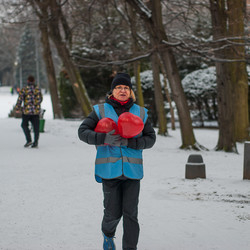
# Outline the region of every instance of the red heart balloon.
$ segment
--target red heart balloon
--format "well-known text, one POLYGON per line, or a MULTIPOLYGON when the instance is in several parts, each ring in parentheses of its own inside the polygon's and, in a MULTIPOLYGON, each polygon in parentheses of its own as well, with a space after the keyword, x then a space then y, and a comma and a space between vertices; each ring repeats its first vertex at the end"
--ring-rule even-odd
POLYGON ((106 133, 107 133, 115 129, 116 132, 113 134, 118 134, 118 128, 116 123, 110 118, 105 117, 100 120, 99 121, 97 124, 96 128, 94 130, 95 132, 106 133))
POLYGON ((137 135, 143 130, 144 126, 142 119, 140 117, 133 114, 129 112, 124 112, 119 116, 118 123, 118 127, 119 133, 122 137, 127 138, 131 138, 137 135))

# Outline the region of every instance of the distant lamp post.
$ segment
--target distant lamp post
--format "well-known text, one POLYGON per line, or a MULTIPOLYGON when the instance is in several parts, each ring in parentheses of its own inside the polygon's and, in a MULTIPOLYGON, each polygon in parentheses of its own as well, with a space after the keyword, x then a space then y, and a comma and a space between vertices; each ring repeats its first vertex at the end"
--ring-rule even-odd
POLYGON ((13 77, 13 87, 16 87, 16 74, 18 62, 16 60, 14 63, 13 77))
POLYGON ((40 81, 39 66, 39 55, 38 40, 37 42, 38 36, 38 32, 35 39, 35 54, 36 70, 36 82, 39 87, 40 85, 40 81))
POLYGON ((19 84, 21 90, 23 85, 22 82, 22 64, 20 58, 17 59, 19 60, 14 62, 16 63, 14 63, 16 67, 19 66, 19 84))

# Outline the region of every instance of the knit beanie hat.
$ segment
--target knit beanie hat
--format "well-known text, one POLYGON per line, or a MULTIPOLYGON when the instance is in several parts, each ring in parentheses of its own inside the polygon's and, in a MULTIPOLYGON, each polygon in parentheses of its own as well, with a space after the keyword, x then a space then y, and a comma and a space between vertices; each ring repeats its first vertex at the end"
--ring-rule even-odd
POLYGON ((35 78, 31 75, 29 77, 28 75, 27 81, 31 83, 34 83, 35 82, 35 78))
POLYGON ((131 79, 129 75, 126 73, 117 73, 114 78, 111 85, 111 90, 113 90, 116 86, 121 85, 125 85, 130 87, 131 90, 132 88, 131 79))

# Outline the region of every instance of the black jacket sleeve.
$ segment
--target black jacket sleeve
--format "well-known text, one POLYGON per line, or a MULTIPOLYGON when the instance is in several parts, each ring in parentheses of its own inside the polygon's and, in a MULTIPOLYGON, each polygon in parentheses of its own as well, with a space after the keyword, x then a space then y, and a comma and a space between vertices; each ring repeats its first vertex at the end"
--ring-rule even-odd
POLYGON ((104 140, 106 135, 105 133, 99 133, 94 131, 95 128, 99 120, 99 119, 96 114, 95 111, 92 111, 87 118, 84 119, 78 130, 78 135, 80 139, 81 140, 89 144, 94 145, 100 145, 104 144, 104 140))
POLYGON ((142 132, 142 136, 137 138, 132 138, 128 139, 128 146, 129 148, 138 149, 145 149, 150 148, 155 144, 156 138, 155 132, 149 121, 147 120, 144 126, 144 128, 142 132))

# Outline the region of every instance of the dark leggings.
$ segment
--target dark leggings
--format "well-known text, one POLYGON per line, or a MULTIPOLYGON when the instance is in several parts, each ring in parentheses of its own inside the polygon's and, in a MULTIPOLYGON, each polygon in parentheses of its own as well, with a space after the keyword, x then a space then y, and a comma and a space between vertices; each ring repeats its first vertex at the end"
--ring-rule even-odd
POLYGON ((116 228, 122 216, 123 216, 123 249, 137 249, 137 245, 139 236, 139 225, 137 217, 138 215, 138 208, 140 185, 140 180, 129 180, 131 179, 123 180, 115 179, 113 180, 103 180, 104 206, 104 214, 102 224, 102 232, 107 236, 112 238, 115 234, 116 228))
POLYGON ((31 142, 31 136, 29 126, 29 121, 30 121, 33 127, 34 135, 34 142, 38 142, 39 136, 39 115, 24 115, 23 113, 22 118, 22 122, 21 126, 24 132, 26 139, 27 142, 31 142))

